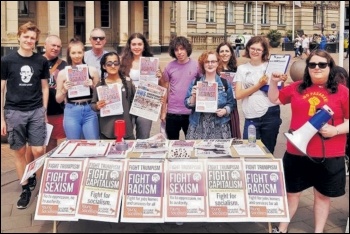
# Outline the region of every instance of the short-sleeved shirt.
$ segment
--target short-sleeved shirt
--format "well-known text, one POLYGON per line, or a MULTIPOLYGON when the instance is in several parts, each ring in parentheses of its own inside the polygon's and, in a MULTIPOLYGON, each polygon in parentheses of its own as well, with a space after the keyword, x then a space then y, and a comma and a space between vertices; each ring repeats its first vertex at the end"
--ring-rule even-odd
POLYGON ((84 62, 89 66, 97 67, 96 68, 97 70, 100 78, 101 78, 101 74, 100 61, 103 55, 109 52, 104 50, 102 54, 100 56, 96 56, 92 50, 89 50, 84 53, 84 62))
MULTIPOLYGON (((275 105, 269 101, 268 97, 266 92, 259 90, 242 99, 242 110, 246 119, 258 118, 262 116, 267 112, 268 108, 275 105)), ((265 73, 267 65, 267 62, 264 63, 258 66, 254 66, 249 63, 238 66, 236 74, 233 82, 241 82, 241 88, 246 89, 258 83, 260 79, 265 73)))
POLYGON ((43 106, 43 97, 41 81, 50 77, 48 60, 40 54, 34 53, 29 57, 23 57, 17 51, 1 58, 1 79, 7 81, 7 86, 6 99, 4 109, 10 109, 14 110, 27 111, 39 108, 43 106))
POLYGON ((191 110, 185 107, 184 102, 186 95, 186 93, 191 83, 196 77, 200 77, 201 75, 199 71, 199 67, 198 62, 190 58, 189 61, 183 64, 178 63, 177 60, 170 62, 166 67, 163 72, 163 76, 166 82, 169 82, 168 98, 167 111, 168 113, 177 114, 190 114, 191 110))
MULTIPOLYGON (((332 119, 328 121, 328 124, 336 126, 344 122, 344 119, 349 119, 349 91, 347 87, 342 85, 338 85, 338 92, 332 94, 326 89, 317 85, 312 85, 305 90, 303 94, 300 94, 297 89, 301 81, 297 81, 287 86, 280 90, 279 95, 279 99, 282 104, 291 104, 291 112, 292 116, 290 125, 290 129, 296 130, 303 126, 316 112, 319 109, 326 105, 334 112, 332 119)), ((335 157, 344 156, 345 152, 346 134, 341 134, 324 140, 325 157, 335 157)), ((323 157, 321 137, 319 135, 315 134, 308 143, 307 152, 311 157, 323 157)), ((287 144, 287 151, 292 154, 301 155, 301 154, 289 141, 287 144)))

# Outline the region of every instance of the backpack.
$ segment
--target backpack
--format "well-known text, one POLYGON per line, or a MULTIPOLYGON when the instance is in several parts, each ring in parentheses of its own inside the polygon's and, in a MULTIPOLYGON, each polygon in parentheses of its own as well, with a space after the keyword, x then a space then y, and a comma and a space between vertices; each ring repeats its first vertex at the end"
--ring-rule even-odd
MULTIPOLYGON (((228 83, 226 79, 220 77, 222 83, 223 83, 225 90, 226 93, 228 89, 228 83)), ((201 78, 202 77, 196 77, 195 84, 194 82, 195 86, 197 83, 201 78)))

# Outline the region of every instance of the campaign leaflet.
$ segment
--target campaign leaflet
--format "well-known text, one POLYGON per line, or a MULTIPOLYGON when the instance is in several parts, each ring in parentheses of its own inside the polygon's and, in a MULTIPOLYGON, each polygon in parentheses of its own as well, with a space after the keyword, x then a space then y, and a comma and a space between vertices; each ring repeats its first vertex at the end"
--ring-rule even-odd
POLYGON ((140 57, 140 81, 144 81, 153 83, 154 84, 158 85, 158 79, 156 75, 157 71, 159 67, 159 58, 155 57, 140 57))
POLYGON ((234 82, 234 78, 236 73, 234 72, 220 72, 220 77, 226 79, 228 83, 232 85, 234 99, 235 97, 236 99, 235 94, 235 90, 236 82, 234 82))
POLYGON ((98 96, 99 100, 103 100, 107 103, 106 104, 103 108, 100 109, 100 116, 103 117, 108 116, 119 115, 123 114, 123 107, 120 93, 121 89, 120 85, 118 84, 113 84, 111 85, 106 85, 98 86, 96 89, 98 96))
POLYGON ((208 190, 209 222, 230 222, 247 221, 248 213, 246 199, 246 188, 244 170, 243 171, 242 161, 238 159, 230 160, 213 160, 209 159, 207 162, 208 190))
POLYGON ((157 121, 159 117, 161 109, 163 96, 166 94, 166 88, 159 86, 159 85, 148 82, 141 81, 138 86, 129 112, 130 114, 142 117, 153 121, 157 121))
POLYGON ((81 187, 77 212, 76 216, 80 219, 94 220, 108 222, 118 222, 119 218, 121 199, 123 189, 124 169, 124 161, 109 160, 101 159, 88 159, 83 180, 81 187))
POLYGON ((199 81, 197 83, 196 98, 196 102, 195 111, 197 112, 201 112, 214 113, 217 111, 218 107, 217 108, 218 100, 218 84, 215 82, 212 83, 199 81))
POLYGON ((89 79, 88 72, 88 67, 86 64, 82 64, 74 67, 70 66, 66 66, 65 68, 67 79, 67 80, 71 81, 73 86, 68 90, 68 98, 72 98, 79 97, 88 96, 91 94, 90 87, 84 85, 85 80, 89 79))
POLYGON ((182 160, 177 160, 173 159, 172 161, 167 160, 166 163, 165 204, 165 222, 194 222, 207 221, 207 198, 206 175, 205 160, 194 160, 190 159, 182 160))
POLYGON ((41 184, 39 192, 35 215, 35 220, 46 220, 69 221, 77 221, 78 219, 75 214, 76 214, 77 204, 81 183, 84 171, 84 165, 85 159, 72 159, 68 160, 64 159, 46 158, 43 173, 41 184))
POLYGON ((164 162, 159 160, 155 161, 149 161, 141 160, 143 161, 128 160, 126 168, 126 174, 121 218, 121 222, 148 223, 160 223, 164 222, 163 204, 164 192, 163 185, 164 187, 164 162))
POLYGON ((290 222, 284 179, 282 160, 278 159, 265 160, 261 159, 255 159, 253 160, 246 160, 243 165, 245 169, 247 188, 247 198, 248 210, 250 218, 249 221, 262 222, 290 222))
POLYGON ((168 158, 179 158, 177 159, 189 158, 191 157, 193 152, 193 148, 196 142, 195 140, 172 140, 174 141, 170 141, 170 146, 168 152, 168 158))
POLYGON ((114 142, 110 142, 110 145, 107 151, 106 156, 107 158, 116 159, 122 159, 126 158, 127 155, 132 149, 134 147, 135 141, 126 141, 124 142, 128 145, 128 149, 126 150, 119 150, 117 144, 117 142, 113 141, 114 142))

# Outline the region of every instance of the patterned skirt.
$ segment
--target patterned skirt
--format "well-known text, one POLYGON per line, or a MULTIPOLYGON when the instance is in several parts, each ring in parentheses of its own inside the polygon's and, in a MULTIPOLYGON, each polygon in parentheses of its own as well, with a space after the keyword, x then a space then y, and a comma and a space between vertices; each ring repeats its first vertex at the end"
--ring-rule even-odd
POLYGON ((187 140, 198 139, 228 139, 232 138, 231 134, 230 125, 230 121, 227 122, 223 124, 215 124, 216 114, 217 113, 202 113, 200 117, 199 124, 196 126, 189 125, 189 126, 186 137, 187 140))

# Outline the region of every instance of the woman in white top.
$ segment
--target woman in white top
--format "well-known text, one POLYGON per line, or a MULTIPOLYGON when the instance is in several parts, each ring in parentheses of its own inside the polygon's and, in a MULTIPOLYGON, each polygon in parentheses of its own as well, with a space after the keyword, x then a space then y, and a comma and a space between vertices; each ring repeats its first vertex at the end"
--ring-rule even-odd
MULTIPOLYGON (((140 33, 133 33, 129 38, 124 49, 122 54, 122 58, 120 68, 121 72, 126 76, 131 78, 136 88, 138 87, 140 76, 140 57, 153 57, 151 50, 146 38, 140 33)), ((136 139, 146 139, 150 137, 150 133, 152 125, 152 121, 138 116, 133 116, 133 121, 136 127, 136 139)), ((161 72, 158 68, 157 75, 158 79, 161 78, 161 72)))
POLYGON ((257 139, 261 139, 263 143, 272 154, 273 154, 281 122, 280 115, 280 107, 270 102, 265 91, 260 90, 260 88, 267 84, 267 78, 264 74, 267 66, 269 55, 268 45, 265 38, 261 36, 255 36, 250 39, 246 45, 244 57, 250 58, 250 61, 245 64, 238 66, 237 72, 235 77, 236 85, 235 92, 237 100, 242 100, 242 109, 245 119, 243 136, 243 140, 248 138, 247 128, 250 124, 254 124, 256 128, 256 135, 257 139))

